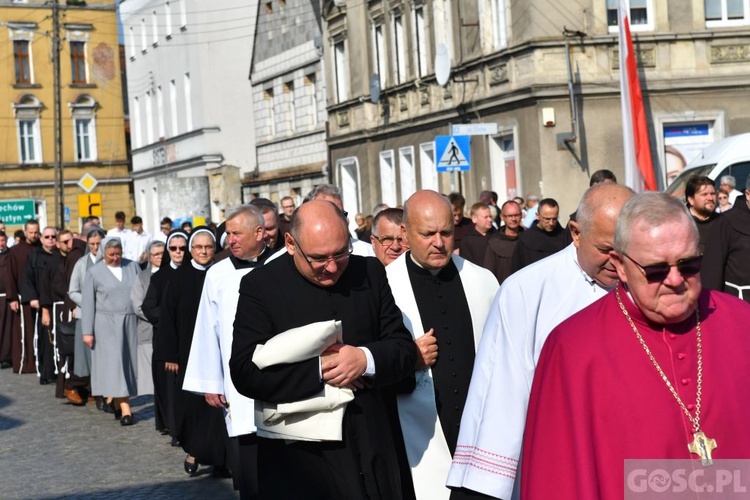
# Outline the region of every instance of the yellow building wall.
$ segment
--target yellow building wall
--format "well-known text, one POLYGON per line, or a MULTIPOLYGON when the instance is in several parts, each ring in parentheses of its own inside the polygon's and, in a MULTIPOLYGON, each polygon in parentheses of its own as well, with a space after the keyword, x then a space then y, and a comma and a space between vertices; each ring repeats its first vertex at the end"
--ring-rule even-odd
MULTIPOLYGON (((100 182, 92 191, 102 195, 102 223, 108 227, 114 226, 114 213, 121 210, 130 216, 135 213, 129 171, 122 92, 122 83, 115 6, 115 1, 88 1, 85 6, 67 6, 64 1, 60 3, 60 40, 62 151, 65 185, 64 193, 65 205, 70 211, 70 222, 64 225, 75 230, 79 227, 78 195, 86 192, 75 184, 87 172, 100 182), (97 157, 95 162, 77 163, 73 119, 70 105, 82 95, 90 95, 97 104, 95 119, 97 157), (86 85, 72 85, 70 40, 82 34, 87 35, 85 46, 87 77, 86 85), (80 30, 74 25, 91 25, 91 30, 80 30)), ((46 200, 47 223, 52 226, 59 211, 54 202, 54 83, 51 34, 53 30, 52 8, 42 1, 32 0, 28 3, 0 7, 0 76, 0 149, 0 200, 17 199, 46 200), (26 94, 34 95, 42 104, 40 119, 42 165, 19 165, 18 129, 13 104, 26 94), (32 86, 15 85, 13 42, 8 23, 36 23, 30 45, 32 69, 32 86)))

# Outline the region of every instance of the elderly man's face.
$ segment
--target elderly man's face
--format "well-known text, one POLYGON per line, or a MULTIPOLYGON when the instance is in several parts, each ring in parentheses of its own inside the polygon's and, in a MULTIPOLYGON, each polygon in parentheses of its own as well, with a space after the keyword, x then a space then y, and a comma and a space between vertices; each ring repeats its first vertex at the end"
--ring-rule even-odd
POLYGON ((264 227, 256 224, 251 216, 243 213, 226 222, 226 243, 234 257, 245 260, 255 257, 261 253, 264 243, 264 227))
POLYGON ((595 213, 592 228, 588 231, 581 231, 581 227, 577 222, 571 221, 572 238, 577 249, 577 254, 580 266, 590 277, 606 288, 611 288, 617 283, 618 279, 617 271, 609 256, 613 246, 616 219, 602 212, 595 213))
POLYGON ((439 270, 446 266, 450 260, 455 245, 454 240, 454 227, 452 218, 456 213, 452 214, 447 205, 426 200, 415 203, 410 207, 408 225, 403 227, 402 230, 415 261, 425 268, 431 270, 439 270))
POLYGON ((385 266, 392 262, 409 248, 404 241, 401 232, 401 226, 383 217, 378 220, 376 231, 377 236, 371 235, 371 241, 374 253, 380 262, 385 266))
POLYGON ((56 246, 56 230, 51 228, 47 228, 43 230, 42 239, 42 245, 43 249, 47 252, 51 252, 56 246))
POLYGON ((680 322, 693 315, 701 288, 699 273, 691 275, 683 275, 674 264, 682 259, 687 259, 699 255, 697 241, 687 221, 665 222, 659 227, 649 228, 637 223, 631 232, 629 245, 626 256, 613 252, 612 255, 620 280, 627 285, 633 299, 641 311, 649 320, 661 324, 671 324, 680 322), (670 264, 669 274, 662 280, 647 280, 644 270, 639 266, 649 266, 665 262, 670 264))

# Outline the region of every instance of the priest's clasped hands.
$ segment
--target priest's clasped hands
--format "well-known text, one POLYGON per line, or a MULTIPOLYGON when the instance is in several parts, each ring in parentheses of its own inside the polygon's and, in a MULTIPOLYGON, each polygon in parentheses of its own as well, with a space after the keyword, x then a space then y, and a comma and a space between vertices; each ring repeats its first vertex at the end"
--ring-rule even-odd
POLYGON ((349 345, 337 343, 330 346, 325 350, 321 356, 321 364, 323 379, 324 382, 332 386, 341 388, 345 387, 354 391, 365 387, 361 378, 367 368, 367 359, 365 353, 359 348, 349 345))

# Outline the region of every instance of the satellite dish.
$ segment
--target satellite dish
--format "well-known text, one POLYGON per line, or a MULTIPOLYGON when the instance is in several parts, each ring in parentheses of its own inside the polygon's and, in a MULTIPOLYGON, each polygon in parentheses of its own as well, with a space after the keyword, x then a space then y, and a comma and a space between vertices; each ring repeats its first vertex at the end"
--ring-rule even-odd
POLYGON ((380 85, 380 78, 378 73, 373 73, 370 78, 370 99, 373 104, 377 104, 379 102, 381 90, 380 85))
POLYGON ((450 63, 450 57, 446 43, 439 43, 436 49, 435 64, 435 72, 437 83, 442 86, 446 85, 450 77, 451 68, 450 63))

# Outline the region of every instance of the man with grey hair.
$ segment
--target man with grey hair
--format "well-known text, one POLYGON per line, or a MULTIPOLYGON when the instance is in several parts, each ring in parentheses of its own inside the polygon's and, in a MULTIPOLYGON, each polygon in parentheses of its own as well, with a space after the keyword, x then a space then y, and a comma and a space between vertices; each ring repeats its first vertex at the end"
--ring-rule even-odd
POLYGON ((387 208, 382 210, 374 217, 372 227, 372 233, 370 238, 375 255, 385 267, 396 259, 404 252, 408 250, 408 246, 401 234, 401 227, 403 216, 403 210, 396 208, 387 208))
POLYGON ((517 476, 531 383, 539 354, 550 331, 566 318, 607 294, 617 283, 617 275, 609 254, 613 246, 615 225, 621 207, 632 195, 632 189, 616 184, 603 184, 589 188, 584 194, 578 208, 578 221, 571 223, 573 243, 564 249, 513 274, 505 280, 494 300, 477 353, 467 403, 463 413, 457 449, 448 479, 448 486, 460 486, 492 496, 505 499, 511 498, 517 476))
POLYGON ((746 382, 750 374, 747 325, 750 320, 750 305, 726 294, 701 289, 698 228, 680 200, 663 193, 648 192, 633 196, 619 214, 611 258, 620 281, 612 292, 555 327, 544 344, 533 382, 523 446, 522 476, 521 495, 526 498, 578 499, 583 498, 620 498, 634 487, 633 471, 648 466, 644 461, 629 465, 628 459, 640 458, 668 460, 682 460, 698 472, 718 459, 748 458, 750 435, 739 430, 750 418, 750 400, 746 382))
POLYGON ((736 184, 736 180, 734 176, 730 175, 725 175, 720 178, 720 189, 725 190, 728 194, 728 200, 731 205, 734 205, 736 199, 742 195, 740 191, 735 188, 736 184))
POLYGON ((263 265, 271 252, 264 243, 265 221, 262 211, 254 205, 242 205, 226 211, 226 234, 231 255, 212 266, 207 272, 201 295, 189 357, 182 389, 205 395, 206 402, 211 406, 225 409, 225 420, 228 437, 234 438, 236 452, 230 457, 236 464, 230 465, 235 483, 235 489, 239 489, 241 498, 256 498, 258 493, 256 457, 257 453, 256 428, 254 424, 254 401, 238 393, 229 375, 229 366, 233 337, 233 326, 239 298, 239 287, 241 279, 254 269, 263 265))
MULTIPOLYGON (((339 208, 343 213, 348 225, 348 213, 344 209, 341 191, 337 186, 330 184, 322 184, 315 187, 304 197, 303 204, 312 200, 322 200, 331 202, 339 208)), ((374 257, 375 255, 371 244, 367 243, 356 238, 352 237, 353 254, 357 255, 374 257)))
POLYGON ((735 205, 721 216, 716 223, 706 244, 705 251, 704 267, 702 273, 703 282, 706 288, 723 291, 742 298, 750 303, 750 176, 746 179, 744 196, 737 199, 735 205))

